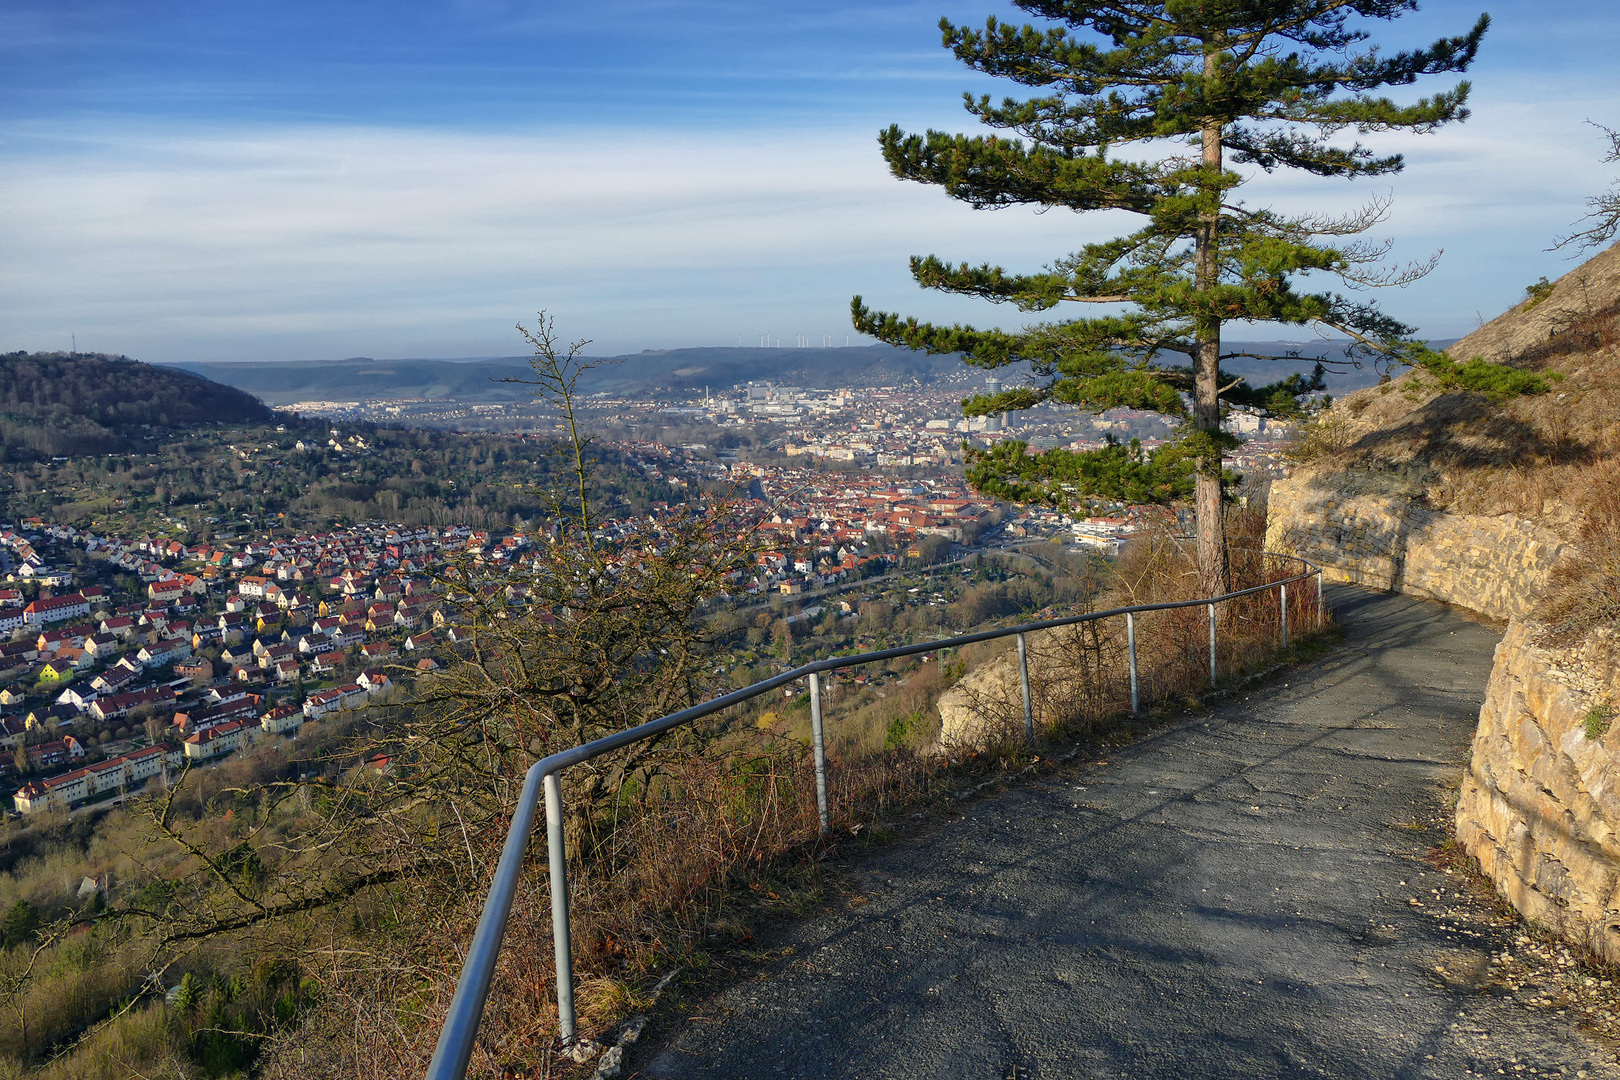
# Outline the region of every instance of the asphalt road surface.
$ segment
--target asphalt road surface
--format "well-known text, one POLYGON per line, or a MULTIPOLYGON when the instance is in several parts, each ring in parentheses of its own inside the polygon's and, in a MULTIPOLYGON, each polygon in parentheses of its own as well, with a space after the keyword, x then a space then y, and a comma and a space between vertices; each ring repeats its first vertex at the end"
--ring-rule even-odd
POLYGON ((1498 634, 1441 606, 1407 598, 1339 589, 1333 599, 1348 636, 1344 647, 1285 678, 1114 752, 1106 765, 1088 764, 974 803, 929 835, 896 844, 849 867, 858 896, 844 909, 803 921, 776 944, 792 952, 763 973, 687 1010, 694 1017, 635 1047, 623 1075, 663 1080, 821 1078, 1347 1078, 1617 1075, 1612 1052, 1577 1031, 1574 1017, 1524 1007, 1480 980, 1435 974, 1486 970, 1494 944, 1448 930, 1423 904, 1452 882, 1424 858, 1440 836, 1441 791, 1464 762, 1498 634))

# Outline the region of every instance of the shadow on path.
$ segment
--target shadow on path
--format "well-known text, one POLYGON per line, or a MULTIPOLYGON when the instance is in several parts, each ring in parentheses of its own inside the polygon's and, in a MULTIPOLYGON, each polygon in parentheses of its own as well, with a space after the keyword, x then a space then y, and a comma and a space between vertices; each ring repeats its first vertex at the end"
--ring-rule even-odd
POLYGON ((1330 594, 1347 635, 1344 647, 1274 684, 1116 751, 1108 764, 1070 770, 972 805, 935 833, 865 858, 851 869, 864 903, 805 922, 789 933, 793 954, 760 978, 722 991, 664 1043, 639 1046, 625 1073, 647 1078, 1127 1078, 1410 1077, 1612 1075, 1605 1053, 1573 1031, 1570 1022, 1434 978, 1438 960, 1465 967, 1467 950, 1416 907, 1442 879, 1422 858, 1442 837, 1430 827, 1442 787, 1457 775, 1471 738, 1498 634, 1437 604, 1340 588, 1330 594), (1463 1034, 1481 1025, 1492 1030, 1488 1041, 1463 1034))

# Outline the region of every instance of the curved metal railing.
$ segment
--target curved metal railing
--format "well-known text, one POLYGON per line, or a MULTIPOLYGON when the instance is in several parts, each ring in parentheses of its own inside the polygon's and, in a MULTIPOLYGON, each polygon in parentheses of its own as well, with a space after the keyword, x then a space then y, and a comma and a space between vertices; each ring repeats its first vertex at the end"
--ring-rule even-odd
POLYGON ((1208 608, 1210 683, 1217 682, 1217 605, 1274 589, 1279 590, 1279 637, 1282 648, 1288 644, 1288 585, 1316 578, 1316 625, 1323 625, 1322 568, 1298 556, 1262 553, 1263 557, 1290 559, 1305 568, 1296 575, 1214 597, 1116 608, 809 663, 700 704, 541 759, 527 770, 502 855, 427 1074, 428 1080, 462 1080, 467 1069, 540 800, 545 802, 560 1035, 565 1046, 572 1045, 577 1036, 562 793, 559 776, 567 768, 689 723, 797 680, 808 679, 811 703, 812 739, 820 829, 828 828, 826 769, 820 696, 821 673, 1012 636, 1017 638, 1026 733, 1033 742, 1034 729, 1025 635, 1033 632, 1123 616, 1126 622, 1132 713, 1140 709, 1134 616, 1146 612, 1204 606, 1208 608))

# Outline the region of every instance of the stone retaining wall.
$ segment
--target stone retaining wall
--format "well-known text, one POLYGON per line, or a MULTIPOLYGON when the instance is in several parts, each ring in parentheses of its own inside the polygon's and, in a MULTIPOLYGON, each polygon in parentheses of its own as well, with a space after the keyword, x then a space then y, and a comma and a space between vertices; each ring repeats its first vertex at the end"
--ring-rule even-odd
POLYGON ((1620 710, 1620 650, 1613 629, 1596 632, 1578 647, 1551 650, 1534 644, 1535 624, 1526 622, 1556 563, 1572 550, 1553 533, 1521 518, 1455 515, 1426 509, 1401 496, 1343 495, 1315 486, 1307 476, 1277 482, 1271 494, 1266 548, 1305 556, 1323 566, 1329 579, 1443 600, 1510 623, 1496 656, 1455 815, 1458 839, 1517 910, 1620 963, 1620 721, 1609 725, 1607 710, 1620 710))
POLYGON ((1611 961, 1620 962, 1620 807, 1620 726, 1605 715, 1620 696, 1620 655, 1613 630, 1599 631, 1578 648, 1550 651, 1533 645, 1528 627, 1515 622, 1499 647, 1456 812, 1457 837, 1520 912, 1594 948, 1611 961))
POLYGON ((1568 546, 1551 532, 1521 518, 1459 515, 1428 510, 1401 496, 1345 495, 1315 487, 1309 477, 1277 481, 1271 488, 1266 550, 1298 554, 1323 566, 1326 579, 1438 599, 1505 621, 1528 614, 1555 564, 1568 552, 1568 546))

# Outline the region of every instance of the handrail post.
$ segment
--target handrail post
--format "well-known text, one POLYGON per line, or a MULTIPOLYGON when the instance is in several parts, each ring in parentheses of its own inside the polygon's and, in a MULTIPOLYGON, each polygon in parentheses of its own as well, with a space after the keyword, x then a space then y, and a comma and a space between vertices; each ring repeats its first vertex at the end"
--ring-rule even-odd
POLYGON ((427 1073, 428 1080, 463 1080, 474 1045, 495 967, 541 794, 542 781, 536 764, 526 773, 502 854, 445 1021, 427 1073))
MULTIPOLYGON (((1125 615, 1130 668, 1131 710, 1141 710, 1134 614, 1138 612, 1206 606, 1209 618, 1211 681, 1217 680, 1218 604, 1237 597, 1255 596, 1274 585, 1280 588, 1280 633, 1284 647, 1288 642, 1287 583, 1316 578, 1317 626, 1325 627, 1325 577, 1322 568, 1303 558, 1294 558, 1305 570, 1294 576, 1211 597, 1111 609, 894 648, 805 665, 664 716, 550 755, 528 768, 497 867, 427 1073, 428 1080, 464 1080, 497 963, 506 923, 523 870, 527 847, 542 798, 546 815, 560 1038, 566 1048, 578 1043, 570 925, 566 838, 560 774, 565 769, 680 726, 806 677, 810 680, 819 820, 824 834, 830 825, 825 782, 825 751, 819 672, 1017 635, 1027 731, 1033 732, 1033 712, 1028 680, 1027 633, 1125 615)), ((1262 564, 1278 556, 1262 552, 1262 564)))
POLYGON ((1035 739, 1031 694, 1025 634, 1021 632, 1016 635, 1018 659, 1019 657, 1022 701, 1027 740, 1033 746, 1035 739))
POLYGON ((1288 626, 1287 587, 1285 583, 1280 587, 1279 602, 1280 624, 1280 647, 1286 649, 1288 645, 1288 626))
POLYGON ((1139 709, 1138 671, 1134 613, 1126 612, 1127 639, 1129 659, 1129 669, 1131 700, 1131 711, 1134 715, 1139 709))
POLYGON ((544 792, 546 816, 559 1025, 562 1045, 566 1048, 575 1044, 577 1031, 574 1001, 574 991, 564 819, 559 776, 554 772, 544 777, 544 792))
POLYGON ((1215 603, 1209 603, 1208 608, 1209 671, 1211 687, 1215 686, 1218 680, 1217 667, 1217 615, 1215 603))
POLYGON ((829 818, 826 783, 826 768, 820 682, 819 673, 812 673, 808 676, 811 704, 812 738, 819 826, 819 833, 825 836, 829 827, 829 818))

